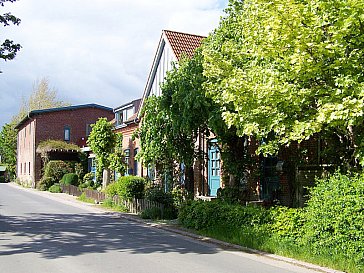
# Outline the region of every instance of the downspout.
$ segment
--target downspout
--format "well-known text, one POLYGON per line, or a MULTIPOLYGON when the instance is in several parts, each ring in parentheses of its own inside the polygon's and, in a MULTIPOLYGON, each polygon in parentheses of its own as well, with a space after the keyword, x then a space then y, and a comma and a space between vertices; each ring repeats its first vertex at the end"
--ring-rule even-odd
MULTIPOLYGON (((37 121, 33 120, 30 122, 34 121, 34 124, 32 132, 33 138, 33 146, 32 144, 33 150, 33 158, 32 175, 31 174, 32 181, 32 188, 35 188, 36 186, 36 122, 37 121)), ((30 124, 31 126, 31 123, 30 124)))

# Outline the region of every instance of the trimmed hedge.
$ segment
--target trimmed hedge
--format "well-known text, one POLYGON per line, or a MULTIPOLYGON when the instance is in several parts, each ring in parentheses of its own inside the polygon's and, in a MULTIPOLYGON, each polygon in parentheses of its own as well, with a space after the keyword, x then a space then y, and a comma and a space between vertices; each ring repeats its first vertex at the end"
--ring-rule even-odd
POLYGON ((135 198, 140 199, 144 198, 145 187, 146 181, 144 178, 136 176, 122 176, 115 182, 107 186, 106 191, 107 194, 112 197, 113 196, 117 195, 122 198, 125 199, 130 199, 135 198))
POLYGON ((65 173, 60 181, 62 184, 68 185, 71 185, 78 186, 79 182, 78 177, 78 175, 74 173, 67 173, 66 175, 65 173))

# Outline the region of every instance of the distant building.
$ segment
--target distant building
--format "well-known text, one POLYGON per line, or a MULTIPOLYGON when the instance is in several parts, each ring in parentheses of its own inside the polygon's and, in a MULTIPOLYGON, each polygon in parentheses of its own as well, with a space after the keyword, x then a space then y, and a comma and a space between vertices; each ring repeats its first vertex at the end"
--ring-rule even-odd
POLYGON ((42 162, 40 155, 35 152, 40 142, 47 140, 61 140, 66 142, 75 144, 82 148, 86 145, 86 141, 91 129, 90 125, 95 123, 99 118, 104 117, 109 120, 113 120, 114 114, 112 108, 107 107, 95 104, 80 105, 39 110, 32 111, 15 127, 18 131, 17 140, 17 176, 21 182, 30 186, 35 187, 37 182, 41 179, 42 162))
POLYGON ((140 163, 135 158, 139 150, 139 139, 133 139, 133 135, 134 131, 138 128, 139 124, 138 116, 137 115, 139 110, 141 99, 138 99, 122 105, 114 109, 115 117, 115 133, 123 133, 123 146, 125 157, 125 162, 127 166, 126 175, 134 175, 143 176, 142 167, 140 163))

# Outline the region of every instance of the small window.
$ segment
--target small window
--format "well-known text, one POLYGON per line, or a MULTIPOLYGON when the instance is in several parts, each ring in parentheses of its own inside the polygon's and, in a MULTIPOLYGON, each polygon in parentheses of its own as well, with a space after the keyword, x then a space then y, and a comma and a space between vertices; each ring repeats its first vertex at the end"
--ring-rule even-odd
POLYGON ((90 134, 92 130, 91 124, 86 124, 86 136, 88 137, 90 134))
POLYGON ((28 162, 28 172, 30 176, 31 171, 30 162, 28 162))
POLYGON ((138 148, 135 148, 134 151, 134 175, 138 175, 138 162, 136 157, 138 153, 138 148))
POLYGON ((64 140, 68 142, 70 141, 70 128, 69 127, 65 127, 64 130, 64 140))
POLYGON ((128 175, 129 173, 130 168, 129 163, 130 153, 130 149, 126 149, 124 150, 125 158, 126 167, 126 171, 125 175, 128 175))

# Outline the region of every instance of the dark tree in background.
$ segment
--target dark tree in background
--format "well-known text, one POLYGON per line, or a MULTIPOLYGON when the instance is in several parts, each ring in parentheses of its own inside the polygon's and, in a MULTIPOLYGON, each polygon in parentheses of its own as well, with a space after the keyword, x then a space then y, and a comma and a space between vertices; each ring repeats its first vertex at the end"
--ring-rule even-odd
MULTIPOLYGON (((5 61, 14 59, 18 51, 20 50, 21 46, 20 44, 14 43, 14 41, 7 39, 3 40, 5 41, 0 41, 0 59, 6 60, 5 61)), ((19 25, 21 20, 9 12, 8 13, 0 14, 0 22, 4 27, 8 26, 12 24, 17 25, 19 25)), ((14 2, 17 0, 0 0, 0 8, 4 7, 5 2, 14 2)))

